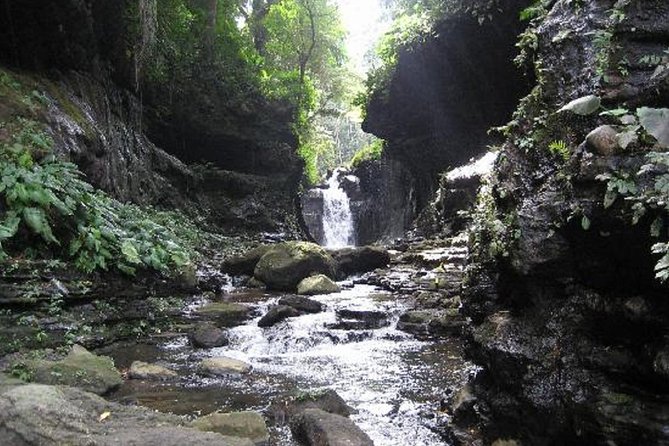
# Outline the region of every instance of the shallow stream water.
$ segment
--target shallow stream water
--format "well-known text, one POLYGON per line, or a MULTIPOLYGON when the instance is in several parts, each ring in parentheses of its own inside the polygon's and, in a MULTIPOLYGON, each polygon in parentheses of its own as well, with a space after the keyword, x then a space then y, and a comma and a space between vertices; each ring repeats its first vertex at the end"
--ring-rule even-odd
MULTIPOLYGON (((328 307, 325 312, 291 318, 270 328, 260 328, 256 325, 260 317, 281 295, 239 290, 223 297, 227 300, 241 302, 257 306, 259 315, 243 325, 230 329, 230 345, 221 348, 193 350, 185 336, 163 340, 155 346, 144 345, 122 346, 110 352, 119 367, 127 367, 132 360, 155 362, 177 370, 184 378, 178 383, 166 384, 128 380, 113 397, 119 400, 138 403, 158 410, 188 415, 200 415, 215 411, 255 410, 266 411, 272 401, 280 397, 306 391, 333 389, 358 412, 350 417, 374 440, 376 446, 423 445, 446 445, 439 429, 448 421, 446 415, 439 411, 440 403, 452 389, 459 387, 475 369, 462 358, 461 344, 456 339, 420 340, 395 328, 400 315, 407 307, 407 303, 397 296, 368 285, 354 285, 349 281, 341 293, 313 297, 328 307), (197 376, 195 369, 200 360, 212 356, 227 356, 242 360, 254 366, 249 376, 234 376, 214 379, 197 376), (336 311, 341 309, 364 311, 381 311, 387 314, 389 324, 384 328, 369 330, 332 329, 339 321, 336 311)), ((272 445, 294 445, 287 427, 275 426, 272 430, 272 445)), ((189 310, 207 302, 201 301, 189 310)))

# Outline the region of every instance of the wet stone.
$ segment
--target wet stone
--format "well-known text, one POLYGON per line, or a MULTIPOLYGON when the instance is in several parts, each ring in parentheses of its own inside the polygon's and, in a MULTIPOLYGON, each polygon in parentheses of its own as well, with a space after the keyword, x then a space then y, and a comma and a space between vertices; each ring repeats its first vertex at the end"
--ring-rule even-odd
POLYGON ((165 367, 140 361, 135 361, 131 364, 128 374, 131 379, 136 379, 156 381, 169 381, 177 379, 178 377, 177 373, 165 367))
POLYGON ((190 424, 198 430, 209 432, 213 432, 232 437, 247 438, 252 441, 255 446, 264 446, 268 445, 269 439, 269 433, 265 421, 261 415, 256 412, 248 411, 243 412, 221 413, 214 413, 198 418, 190 424))
POLYGON ((313 446, 373 446, 373 442, 366 433, 365 433, 349 419, 340 415, 330 413, 317 409, 306 409, 291 420, 290 427, 294 437, 298 441, 313 446))
POLYGON ((213 348, 228 345, 229 340, 225 331, 217 327, 213 323, 204 322, 197 325, 192 333, 189 334, 189 340, 194 347, 201 348, 213 348))
POLYGON ((287 296, 283 297, 278 301, 279 305, 289 306, 301 312, 308 313, 318 313, 323 311, 324 305, 319 302, 304 297, 298 296, 287 296))
POLYGON ((197 310, 196 315, 203 319, 214 321, 222 326, 229 327, 240 325, 244 323, 251 315, 251 310, 249 307, 242 304, 230 302, 212 302, 197 310))
POLYGON ((251 370, 251 366, 245 362, 231 358, 225 357, 219 357, 215 358, 206 358, 198 365, 198 370, 201 374, 209 376, 224 376, 234 374, 248 374, 251 370))
POLYGON ((34 372, 33 381, 38 383, 66 385, 79 388, 100 395, 104 394, 119 386, 122 382, 122 376, 115 367, 112 359, 108 357, 95 355, 79 345, 75 345, 64 359, 57 361, 38 360, 27 363, 28 368, 34 372))
POLYGON ((258 326, 265 328, 270 327, 288 318, 293 317, 299 316, 301 313, 293 307, 282 305, 271 307, 269 310, 258 322, 258 326))

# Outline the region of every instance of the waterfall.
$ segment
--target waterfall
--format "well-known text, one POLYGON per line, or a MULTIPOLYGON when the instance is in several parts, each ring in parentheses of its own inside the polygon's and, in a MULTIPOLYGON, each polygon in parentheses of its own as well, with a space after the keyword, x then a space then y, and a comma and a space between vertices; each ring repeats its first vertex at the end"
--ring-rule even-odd
POLYGON ((327 181, 328 188, 323 190, 323 223, 324 245, 328 248, 340 248, 355 245, 354 237, 353 220, 350 205, 350 201, 348 196, 340 184, 340 169, 334 171, 330 178, 327 181))

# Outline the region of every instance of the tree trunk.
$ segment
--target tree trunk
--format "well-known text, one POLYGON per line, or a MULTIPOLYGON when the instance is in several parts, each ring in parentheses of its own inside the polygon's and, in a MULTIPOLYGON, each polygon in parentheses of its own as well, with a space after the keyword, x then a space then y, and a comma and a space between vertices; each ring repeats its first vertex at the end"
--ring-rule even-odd
POLYGON ((213 62, 215 56, 215 52, 217 31, 218 0, 207 0, 206 5, 206 19, 205 42, 205 51, 208 62, 213 62))

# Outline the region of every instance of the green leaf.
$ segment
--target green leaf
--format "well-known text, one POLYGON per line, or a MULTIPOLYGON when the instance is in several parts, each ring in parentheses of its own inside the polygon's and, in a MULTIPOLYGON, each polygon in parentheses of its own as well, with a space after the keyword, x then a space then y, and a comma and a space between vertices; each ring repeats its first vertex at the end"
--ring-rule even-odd
POLYGON ((615 108, 617 109, 608 110, 600 113, 600 116, 607 116, 620 117, 625 115, 629 113, 629 110, 624 108, 615 108))
POLYGON ((589 218, 585 215, 583 215, 581 222, 582 229, 586 231, 590 229, 591 225, 591 222, 589 218))
POLYGON ((669 148, 669 108, 661 108, 661 109, 645 107, 637 108, 637 113, 640 123, 646 131, 646 132, 654 137, 662 148, 669 148))
POLYGON ((600 108, 601 104, 601 99, 597 96, 593 95, 590 95, 573 100, 561 108, 558 112, 568 111, 578 115, 585 116, 590 115, 594 113, 600 108))
POLYGON ((650 233, 652 237, 656 238, 660 236, 662 228, 663 228, 663 222, 662 218, 656 218, 651 225, 650 229, 650 233))
POLYGON ((14 236, 18 230, 19 225, 21 220, 19 216, 12 214, 13 215, 8 215, 2 223, 0 223, 0 241, 8 239, 14 236))
POLYGON ((121 246, 121 252, 124 256, 127 261, 132 264, 141 264, 142 262, 138 252, 134 245, 132 241, 128 240, 124 240, 121 246))
POLYGON ((23 218, 29 228, 41 236, 46 242, 59 244, 58 240, 54 237, 46 215, 43 209, 32 207, 27 207, 23 209, 23 218))
POLYGON ((608 208, 612 206, 614 202, 615 202, 618 195, 615 191, 608 190, 605 194, 604 201, 604 208, 608 208))

